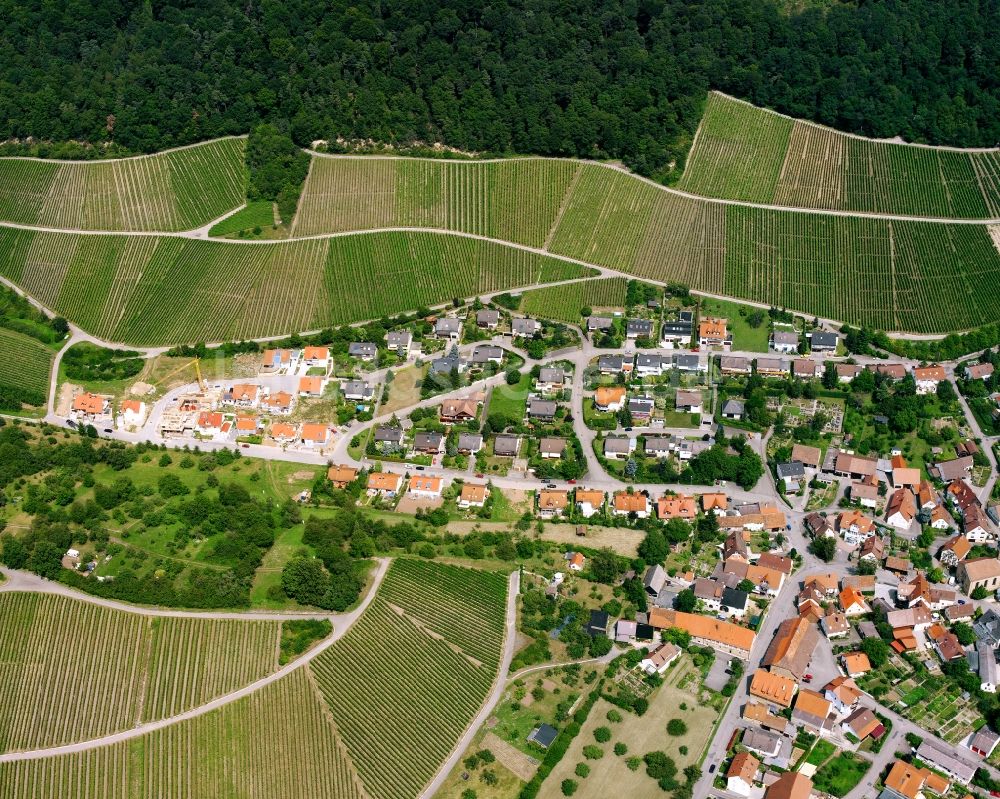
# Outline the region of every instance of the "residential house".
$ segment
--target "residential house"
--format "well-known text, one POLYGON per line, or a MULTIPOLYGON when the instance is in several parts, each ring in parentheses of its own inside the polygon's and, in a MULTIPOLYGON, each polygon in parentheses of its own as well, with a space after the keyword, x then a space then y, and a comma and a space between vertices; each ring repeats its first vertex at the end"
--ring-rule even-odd
POLYGON ((964 514, 970 507, 979 506, 980 502, 974 490, 963 479, 955 479, 950 482, 946 490, 946 495, 950 503, 958 510, 960 514, 964 514))
POLYGON ((852 735, 860 741, 864 741, 867 737, 871 737, 877 740, 885 734, 885 727, 875 714, 872 709, 865 707, 856 710, 843 720, 841 727, 843 733, 852 735))
POLYGON ((856 678, 862 676, 871 670, 871 665, 867 655, 863 652, 851 652, 841 655, 841 662, 848 676, 852 678, 856 678))
POLYGON ((661 675, 665 673, 667 669, 680 655, 680 649, 670 642, 662 644, 648 654, 644 659, 640 661, 639 665, 648 675, 657 674, 661 675))
POLYGON ((726 773, 727 790, 732 793, 747 797, 752 794, 757 772, 760 767, 760 761, 749 752, 740 752, 734 756, 726 773))
POLYGON ((917 632, 927 629, 933 622, 930 609, 921 604, 910 608, 890 611, 886 615, 886 621, 894 630, 901 629, 906 629, 917 632))
MULTIPOLYGON (((752 752, 764 758, 771 758, 777 756, 781 749, 782 737, 774 733, 759 729, 750 728, 744 732, 741 745, 752 752)), ((801 798, 808 799, 808 795, 801 798)))
POLYGON ((985 362, 966 366, 964 370, 964 376, 966 380, 986 379, 993 375, 994 369, 993 363, 985 362))
POLYGON ((858 561, 873 561, 880 564, 885 556, 885 543, 883 539, 877 535, 866 539, 861 545, 858 551, 858 561))
MULTIPOLYGON (((879 374, 894 380, 900 380, 904 378, 906 374, 906 368, 902 364, 896 363, 887 364, 881 363, 874 366, 874 371, 879 374)), ((872 365, 865 367, 871 369, 872 365)))
POLYGON ((926 737, 917 750, 917 758, 949 776, 954 781, 966 786, 970 784, 978 766, 958 756, 953 748, 948 748, 934 740, 926 737))
POLYGON ((849 545, 857 545, 875 534, 875 525, 873 520, 856 510, 848 510, 841 513, 837 519, 837 527, 839 533, 849 545))
POLYGON ((370 495, 378 494, 383 496, 392 497, 398 493, 401 487, 403 476, 394 473, 380 472, 374 472, 368 475, 367 486, 367 493, 370 495))
POLYGON ((732 337, 727 330, 727 319, 713 318, 709 317, 701 320, 699 326, 699 345, 703 347, 711 347, 731 345, 732 341, 732 337))
POLYGON ((789 723, 783 716, 779 716, 771 713, 765 704, 751 701, 746 703, 742 710, 742 719, 753 722, 769 730, 781 733, 785 732, 789 723))
POLYGON ((476 325, 481 328, 492 330, 498 326, 500 319, 500 314, 498 310, 485 308, 480 310, 476 314, 476 325))
POLYGON ((675 440, 669 437, 659 436, 644 437, 644 452, 647 457, 660 458, 665 458, 678 447, 675 440))
POLYGON ((892 494, 886 507, 886 522, 897 529, 902 530, 908 530, 916 518, 917 510, 913 494, 909 488, 898 488, 892 494))
POLYGON ((235 423, 235 429, 238 437, 245 436, 250 436, 257 435, 262 429, 262 425, 260 421, 256 416, 250 415, 246 416, 237 416, 235 423))
POLYGON ((404 434, 403 430, 398 427, 376 427, 373 438, 377 449, 386 452, 390 452, 400 448, 402 445, 404 434))
POLYGON ((723 355, 720 359, 720 370, 722 375, 749 375, 752 371, 752 365, 750 359, 742 356, 729 356, 723 355))
POLYGON ((996 693, 1000 680, 1000 668, 998 664, 994 647, 984 641, 979 641, 975 644, 978 658, 978 672, 981 684, 981 690, 991 693, 996 693))
POLYGON ((306 346, 302 351, 301 356, 302 364, 308 368, 322 368, 328 370, 331 362, 331 358, 329 348, 324 346, 306 346))
POLYGON ((389 331, 386 337, 388 350, 395 352, 397 356, 404 359, 409 357, 412 344, 412 333, 408 330, 400 331, 389 331))
POLYGON ((358 470, 352 466, 333 464, 328 469, 327 478, 332 484, 334 488, 340 489, 344 489, 357 478, 358 470))
POLYGON ((835 367, 839 383, 849 383, 859 375, 862 370, 861 366, 856 364, 836 363, 835 367))
POLYGON ((692 522, 697 516, 698 509, 695 497, 686 495, 675 495, 673 496, 663 496, 657 499, 657 517, 662 520, 667 520, 673 518, 679 518, 692 522))
POLYGON ((701 414, 702 410, 703 399, 700 391, 677 390, 675 398, 675 409, 680 412, 701 414))
POLYGON ((564 513, 568 504, 568 494, 564 491, 544 489, 538 493, 538 511, 540 516, 544 518, 549 518, 564 513))
POLYGON ((542 325, 538 320, 529 318, 518 317, 513 319, 511 324, 512 330, 512 336, 530 338, 535 336, 541 332, 542 325))
POLYGON ((810 339, 810 347, 813 352, 835 352, 837 348, 839 337, 837 333, 826 331, 814 331, 808 335, 810 339))
POLYGON ((474 455, 482 449, 483 445, 483 438, 481 434, 477 433, 460 433, 457 442, 457 450, 459 454, 466 455, 474 455))
MULTIPOLYGON (((624 356, 620 354, 603 354, 598 357, 598 370, 603 374, 617 374, 626 370, 626 360, 624 356)), ((627 366, 630 372, 632 366, 631 361, 628 361, 627 366)))
POLYGON ((962 528, 965 536, 971 541, 975 543, 983 543, 994 537, 986 514, 982 509, 980 505, 971 505, 965 512, 962 521, 962 528))
POLYGON ((832 721, 828 718, 831 714, 832 705, 823 695, 810 689, 803 688, 798 691, 793 708, 791 721, 796 725, 809 727, 821 734, 830 730, 832 726, 832 721))
POLYGON ((465 398, 459 399, 448 399, 443 401, 440 410, 440 421, 446 424, 451 424, 471 421, 477 418, 479 402, 474 398, 465 398))
POLYGON ((693 331, 693 325, 692 321, 689 317, 687 320, 670 320, 662 322, 660 328, 660 346, 666 348, 670 348, 677 344, 686 345, 690 342, 693 331))
POLYGON ((435 431, 418 431, 414 436, 412 448, 414 452, 432 455, 440 454, 444 451, 445 437, 441 432, 435 431))
POLYGON ((820 467, 822 460, 822 454, 820 448, 799 443, 795 443, 792 448, 791 456, 790 460, 801 462, 806 468, 817 469, 820 467))
POLYGON ((964 480, 971 471, 974 465, 974 460, 972 456, 965 456, 946 461, 936 462, 930 469, 931 473, 943 482, 948 483, 957 480, 964 480))
POLYGON ((469 361, 461 356, 456 348, 446 355, 432 360, 430 367, 430 374, 433 376, 442 376, 449 375, 453 372, 460 374, 466 371, 469 367, 469 361))
POLYGON ((839 595, 839 600, 840 606, 846 616, 863 615, 872 612, 861 594, 852 588, 844 588, 839 595))
POLYGON ((764 654, 762 665, 774 672, 799 682, 804 674, 819 639, 815 626, 798 617, 793 617, 782 622, 764 654))
POLYGON ((408 492, 411 496, 419 498, 432 499, 441 498, 443 478, 419 474, 414 476, 410 479, 408 492))
POLYGON ((837 676, 824 687, 824 696, 831 704, 834 709, 841 715, 852 712, 857 708, 862 693, 852 678, 841 676, 837 676))
POLYGON ((370 342, 351 342, 348 347, 348 353, 349 357, 356 358, 366 362, 370 362, 376 359, 378 352, 377 344, 370 342))
POLYGON ((646 339, 651 338, 654 330, 654 322, 648 319, 628 319, 626 322, 626 338, 631 339, 635 339, 642 338, 646 339))
POLYGON ((809 533, 815 537, 834 537, 835 535, 833 528, 826 517, 816 512, 812 512, 805 517, 804 524, 809 533))
POLYGON ((608 613, 602 610, 591 610, 586 630, 590 637, 606 637, 610 619, 608 613))
POLYGON ((742 619, 745 617, 749 603, 749 594, 737 588, 727 586, 723 590, 719 604, 719 613, 727 618, 733 618, 742 619))
POLYGON ((603 449, 605 457, 611 460, 618 460, 630 457, 634 452, 636 448, 636 439, 627 435, 621 436, 617 436, 609 435, 603 439, 603 449))
POLYGON ((578 509, 584 518, 590 518, 601 511, 604 505, 605 495, 603 491, 597 490, 577 489, 575 493, 575 502, 578 509))
POLYGON ((260 368, 260 372, 264 374, 271 374, 281 372, 286 372, 291 367, 294 360, 295 353, 291 350, 285 349, 266 349, 263 354, 260 368))
POLYGON ((203 411, 199 413, 196 424, 196 430, 202 436, 206 436, 214 438, 219 436, 223 433, 224 416, 219 412, 203 411))
MULTIPOLYGON (((300 397, 307 397, 314 398, 322 396, 325 388, 326 382, 325 378, 318 376, 305 376, 299 378, 297 392, 300 397)), ((361 381, 347 381, 349 382, 365 384, 361 381)))
MULTIPOLYGON (((362 380, 349 380, 340 385, 344 399, 354 402, 366 403, 373 399, 375 391, 375 387, 362 380)), ((311 378, 302 378, 306 380, 311 378)))
POLYGON ((745 406, 743 401, 732 399, 728 399, 723 403, 721 414, 724 419, 739 421, 743 419, 745 414, 745 406))
POLYGON ((271 424, 269 432, 270 437, 276 441, 283 444, 291 443, 298 440, 299 431, 296 426, 283 422, 276 421, 271 424))
POLYGON ((243 408, 250 408, 254 407, 258 404, 260 393, 260 386, 253 384, 235 384, 224 390, 221 400, 223 404, 232 405, 243 408))
POLYGON ((536 387, 539 392, 548 394, 561 392, 564 387, 566 379, 566 374, 561 368, 553 367, 542 367, 539 372, 539 376, 536 383, 536 387))
POLYGON ((805 477, 805 472, 804 465, 798 461, 793 461, 785 463, 780 463, 776 465, 776 471, 778 479, 782 480, 787 491, 795 492, 798 491, 800 483, 805 477))
POLYGON ((537 399, 530 399, 528 403, 527 414, 529 420, 543 422, 552 421, 555 417, 558 407, 556 401, 537 399))
POLYGON ((627 400, 627 409, 630 415, 637 421, 642 421, 649 420, 652 415, 655 405, 654 399, 646 397, 634 397, 627 400))
POLYGON ((441 317, 436 320, 434 328, 434 334, 439 338, 443 338, 451 340, 457 340, 461 337, 462 324, 461 320, 453 317, 441 317))
POLYGON ((509 434, 499 434, 494 440, 494 455, 498 457, 517 457, 520 445, 520 436, 509 434))
POLYGON ((594 408, 599 411, 604 412, 619 412, 624 406, 626 395, 626 388, 618 386, 613 386, 609 387, 600 387, 596 390, 594 398, 594 408))
POLYGON ((954 568, 967 557, 972 548, 971 542, 963 535, 955 535, 947 540, 941 547, 938 554, 939 559, 943 565, 954 568))
POLYGON ((781 675, 769 672, 762 668, 758 668, 754 673, 751 680, 749 691, 750 695, 762 699, 771 704, 786 708, 791 706, 795 694, 798 688, 797 683, 793 680, 781 675))
POLYGON ((728 500, 724 492, 706 492, 701 495, 701 499, 702 509, 705 514, 711 512, 717 515, 722 515, 726 513, 728 505, 728 500))
POLYGON ((913 372, 918 394, 927 394, 935 392, 939 383, 947 379, 943 367, 936 365, 927 367, 914 367, 913 372))
POLYGON ((504 351, 501 347, 493 345, 482 345, 475 348, 472 358, 473 365, 481 366, 490 363, 498 365, 502 363, 504 355, 504 351))
POLYGON ((490 492, 488 487, 484 484, 465 483, 456 502, 457 506, 463 510, 471 508, 483 508, 490 492))
POLYGON ((798 358, 793 360, 792 367, 792 373, 795 378, 802 379, 812 379, 821 375, 823 370, 822 364, 811 359, 805 358, 798 358))
POLYGON ((322 447, 327 445, 331 439, 331 432, 328 426, 324 424, 312 423, 303 424, 299 434, 299 441, 303 446, 310 447, 322 447))
POLYGON ((926 768, 917 766, 901 760, 896 760, 884 781, 885 789, 880 797, 888 799, 925 799, 924 789, 940 796, 946 794, 950 787, 950 782, 926 768))
POLYGON ((971 595, 976 589, 981 588, 992 594, 1000 587, 1000 560, 992 556, 963 560, 957 567, 956 577, 965 593, 971 595))
MULTIPOLYGON (((832 640, 846 636, 851 631, 851 626, 845 614, 836 612, 829 608, 827 613, 820 618, 819 622, 827 638, 832 640)), ((810 594, 807 598, 815 605, 819 607, 814 595, 810 594)), ((800 606, 799 611, 801 617, 803 614, 802 603, 802 595, 800 595, 800 606)))
POLYGON ((565 449, 566 443, 565 439, 556 437, 543 437, 539 443, 539 454, 544 459, 557 459, 561 458, 565 449))
POLYGON ((783 772, 767 789, 764 795, 764 799, 809 799, 812 793, 813 784, 811 779, 800 772, 783 772))
POLYGON ((266 394, 260 401, 260 407, 265 412, 274 415, 286 415, 290 414, 293 408, 295 399, 293 395, 285 391, 277 391, 279 392, 266 394))
POLYGON ((793 354, 798 351, 799 339, 798 333, 791 331, 780 331, 776 330, 772 332, 769 344, 772 350, 786 354, 793 354))
POLYGON ((906 461, 899 455, 895 455, 891 461, 892 468, 891 475, 891 480, 893 488, 906 488, 914 492, 918 492, 921 484, 921 479, 920 470, 916 468, 906 466, 906 461))
POLYGON ((122 427, 127 430, 141 427, 145 420, 146 414, 146 406, 144 402, 133 399, 126 399, 121 402, 119 410, 120 412, 120 422, 122 427))
POLYGON ((592 332, 599 331, 604 332, 609 331, 612 329, 614 321, 612 317, 604 316, 590 316, 587 320, 587 328, 588 332, 592 332))
POLYGON ((659 595, 666 584, 667 580, 667 574, 661 565, 656 564, 648 567, 644 575, 643 580, 644 587, 647 594, 654 597, 659 595))
POLYGON ((636 518, 643 519, 649 517, 650 507, 649 499, 647 495, 641 492, 633 493, 629 493, 625 491, 620 491, 614 493, 612 508, 613 514, 617 516, 626 516, 634 514, 636 518))
POLYGON ((852 481, 850 488, 850 497, 852 501, 856 502, 862 507, 872 509, 877 508, 879 496, 879 490, 876 479, 872 478, 871 480, 852 481))
POLYGON ((761 357, 756 359, 755 363, 757 372, 762 376, 769 377, 786 376, 790 374, 790 363, 785 359, 761 357))
POLYGON ((722 593, 725 588, 725 584, 719 580, 707 577, 697 577, 691 587, 691 589, 696 597, 703 605, 706 610, 712 613, 718 613, 720 608, 720 604, 722 593))
POLYGON ((897 602, 908 607, 912 607, 921 603, 932 610, 939 610, 956 602, 957 598, 956 592, 952 590, 937 588, 932 585, 923 572, 917 572, 914 578, 909 581, 901 582, 897 587, 897 602))

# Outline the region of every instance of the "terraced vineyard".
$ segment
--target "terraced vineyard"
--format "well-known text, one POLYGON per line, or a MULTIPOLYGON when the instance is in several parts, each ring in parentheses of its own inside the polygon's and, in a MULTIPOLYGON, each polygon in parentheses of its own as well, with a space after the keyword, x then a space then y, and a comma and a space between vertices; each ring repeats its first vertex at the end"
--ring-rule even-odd
POLYGON ((50 372, 54 354, 52 350, 36 339, 4 328, 0 329, 0 386, 9 386, 37 395, 40 405, 44 403, 47 396, 50 372))
POLYGON ((427 160, 325 157, 315 156, 301 200, 293 234, 301 236, 385 227, 421 227, 460 231, 541 247, 559 212, 559 208, 582 165, 571 161, 531 158, 497 162, 442 161, 427 160))
POLYGON ((170 716, 198 705, 277 670, 278 621, 214 621, 198 619, 158 619, 105 608, 64 597, 37 594, 7 593, 0 595, 0 751, 33 749, 93 738, 134 727, 139 722, 170 716))
POLYGON ((705 196, 760 202, 786 206, 954 218, 1000 218, 1000 150, 970 151, 923 147, 859 138, 811 123, 792 119, 714 92, 709 94, 704 116, 678 188, 705 196))
POLYGON ((374 799, 404 799, 417 796, 448 755, 489 694, 502 650, 506 580, 505 576, 436 564, 395 561, 374 600, 344 638, 309 664, 339 732, 365 786, 366 793, 374 799))
POLYGON ((58 162, 19 158, 0 158, 0 221, 72 230, 177 231, 200 227, 245 202, 246 180, 244 160, 245 141, 241 138, 229 138, 151 156, 95 162, 58 162))
MULTIPOLYGON (((0 764, 0 799, 150 799, 187 799, 191 797, 239 797, 246 799, 365 799, 353 769, 305 669, 300 669, 243 699, 199 717, 167 727, 126 742, 59 757, 0 764)), ((103 698, 95 696, 88 707, 92 714, 103 698)))
POLYGON ((581 310, 588 307, 593 309, 610 308, 624 309, 627 279, 623 278, 592 279, 572 284, 532 290, 524 293, 520 310, 528 315, 578 324, 582 321, 581 310))
POLYGON ((274 243, 235 243, 171 237, 97 235, 39 232, 0 227, 0 273, 42 302, 99 337, 138 346, 267 336, 375 318, 482 293, 587 275, 588 270, 571 263, 485 241, 417 232, 386 233, 274 243))

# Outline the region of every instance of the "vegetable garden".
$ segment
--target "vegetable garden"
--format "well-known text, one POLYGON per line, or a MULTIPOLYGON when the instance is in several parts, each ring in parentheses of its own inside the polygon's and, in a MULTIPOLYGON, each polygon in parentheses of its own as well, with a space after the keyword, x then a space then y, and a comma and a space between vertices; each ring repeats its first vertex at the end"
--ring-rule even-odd
POLYGON ((0 158, 0 221, 78 230, 177 231, 199 227, 241 205, 245 201, 246 185, 243 138, 228 138, 150 156, 91 162, 61 162, 14 158, 0 158))
POLYGON ((495 679, 503 641, 506 586, 505 576, 431 563, 396 560, 386 576, 376 598, 345 637, 310 663, 336 726, 370 796, 374 799, 403 799, 417 796, 441 765, 486 698, 495 679))
POLYGON ((807 122, 795 120, 714 92, 709 95, 701 125, 678 188, 705 196, 800 207, 954 218, 994 218, 1000 215, 1000 150, 979 151, 924 147, 860 138, 807 122))
POLYGON ((138 722, 167 717, 201 704, 276 670, 278 621, 222 621, 170 618, 155 619, 137 614, 111 610, 69 598, 37 594, 12 593, 0 595, 0 751, 33 749, 88 739, 135 727, 138 722))

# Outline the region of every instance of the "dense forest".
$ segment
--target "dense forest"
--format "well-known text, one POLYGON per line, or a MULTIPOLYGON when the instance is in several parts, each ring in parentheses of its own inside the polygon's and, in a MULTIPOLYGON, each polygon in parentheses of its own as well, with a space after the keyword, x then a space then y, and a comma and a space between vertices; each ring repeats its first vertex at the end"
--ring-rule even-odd
MULTIPOLYGON (((681 165, 708 88, 720 89, 765 106, 861 134, 964 146, 991 146, 1000 141, 1000 36, 1000 0, 828 0, 791 12, 778 0, 606 0, 588 3, 563 0, 501 0, 480 4, 454 0, 199 0, 95 0, 85 3, 0 0, 0 139, 34 137, 56 143, 71 140, 113 145, 111 150, 150 151, 225 134, 245 133, 263 120, 286 130, 299 145, 318 139, 406 144, 440 142, 466 151, 616 157, 644 173, 666 178, 681 165)), ((35 146, 37 153, 83 154, 58 147, 35 146)))

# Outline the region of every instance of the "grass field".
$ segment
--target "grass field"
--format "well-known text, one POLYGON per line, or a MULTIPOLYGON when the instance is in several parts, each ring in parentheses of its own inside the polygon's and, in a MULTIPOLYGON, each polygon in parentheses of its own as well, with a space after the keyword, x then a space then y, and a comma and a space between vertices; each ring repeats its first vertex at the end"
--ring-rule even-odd
POLYGON ((129 799, 207 797, 240 797, 246 799, 363 799, 364 793, 322 701, 305 669, 301 669, 241 700, 204 715, 125 742, 70 755, 0 765, 0 799, 129 799))
POLYGON ((541 159, 519 159, 496 162, 447 161, 443 160, 339 158, 315 156, 302 196, 293 232, 300 236, 379 227, 426 227, 467 232, 538 247, 542 246, 582 165, 575 162, 541 159))
POLYGON ((745 318, 756 309, 751 306, 704 297, 700 302, 700 317, 719 317, 727 319, 728 329, 733 335, 733 350, 767 353, 769 348, 769 319, 765 313, 762 323, 754 329, 745 318))
POLYGON ((49 381, 54 352, 39 340, 0 327, 0 386, 7 385, 37 395, 38 405, 44 404, 48 393, 49 381))
POLYGON ((12 593, 0 595, 0 751, 32 749, 96 737, 132 727, 141 722, 174 715, 262 677, 276 669, 279 622, 156 618, 107 609, 64 597, 35 594, 12 593))
POLYGON ((421 561, 400 560, 393 564, 373 602, 348 634, 309 665, 329 706, 329 711, 371 799, 404 799, 417 796, 434 774, 486 698, 495 677, 502 649, 506 585, 506 576, 421 561))
POLYGON ((49 306, 102 338, 138 345, 226 340, 286 333, 375 318, 472 295, 585 275, 588 270, 574 264, 480 240, 418 232, 384 233, 270 244, 248 244, 149 236, 111 236, 45 233, 0 227, 0 273, 49 306))
POLYGON ((581 310, 587 307, 594 309, 615 309, 624 310, 626 291, 626 278, 609 278, 584 281, 572 284, 533 290, 524 293, 520 310, 529 315, 578 324, 582 323, 581 310))
POLYGON ((244 203, 246 190, 244 155, 245 140, 241 138, 228 138, 151 156, 95 162, 56 162, 17 158, 0 158, 0 221, 78 230, 167 231, 187 230, 203 225, 244 203))
POLYGON ((930 148, 863 139, 803 121, 796 121, 714 92, 709 94, 703 119, 678 188, 709 197, 744 200, 788 206, 956 218, 990 218, 1000 216, 1000 150, 977 152, 930 148))

